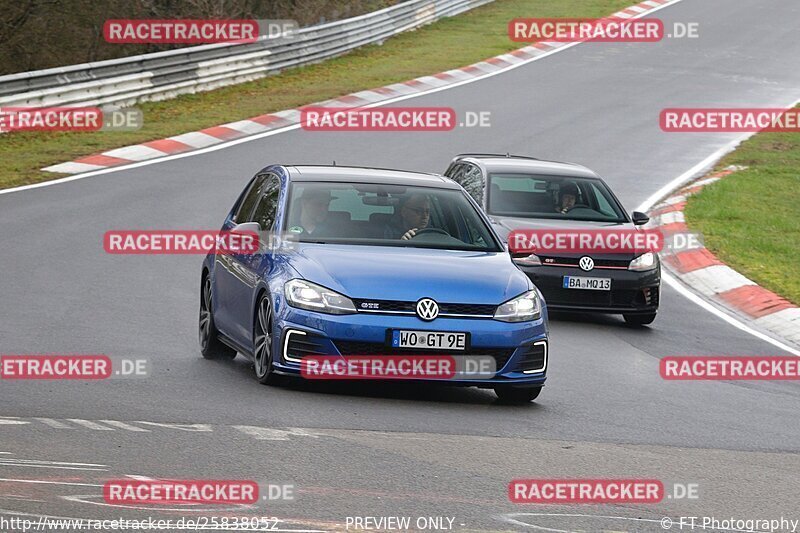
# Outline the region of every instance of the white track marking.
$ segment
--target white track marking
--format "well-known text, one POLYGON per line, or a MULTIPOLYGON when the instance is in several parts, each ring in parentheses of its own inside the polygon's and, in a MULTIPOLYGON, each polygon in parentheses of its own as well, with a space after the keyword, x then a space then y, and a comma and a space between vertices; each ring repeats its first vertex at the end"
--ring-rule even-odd
POLYGON ((69 462, 53 461, 30 459, 22 459, 0 458, 0 461, 11 461, 25 463, 47 464, 52 465, 77 466, 85 467, 89 467, 106 468, 108 465, 101 464, 89 463, 69 462))
POLYGON ((30 424, 30 422, 25 420, 19 420, 18 417, 0 417, 0 425, 23 425, 30 424))
POLYGON ((36 484, 51 484, 58 485, 75 486, 98 487, 103 487, 103 485, 83 483, 50 481, 40 480, 22 479, 0 478, 0 481, 5 482, 17 483, 36 484))
MULTIPOLYGON (((174 430, 193 433, 210 433, 222 430, 227 431, 232 429, 250 436, 257 440, 289 440, 296 437, 318 438, 327 435, 311 428, 286 427, 280 428, 272 428, 242 425, 225 425, 217 426, 212 424, 170 423, 143 421, 135 421, 125 422, 114 420, 56 419, 43 417, 38 417, 26 419, 17 417, 1 417, 0 424, 20 426, 25 425, 30 425, 32 421, 38 421, 50 428, 62 430, 89 429, 95 431, 110 431, 123 430, 133 432, 144 432, 149 433, 157 429, 174 430), (147 425, 154 429, 145 429, 136 425, 147 425), (68 425, 67 421, 76 425, 74 426, 68 425)), ((0 454, 8 454, 12 456, 11 452, 0 452, 0 454)))
POLYGON ((684 274, 680 277, 697 292, 709 297, 731 290, 746 286, 752 286, 756 284, 752 281, 725 265, 713 265, 691 271, 684 274))
POLYGON ((107 156, 136 161, 141 161, 166 155, 166 153, 144 145, 133 145, 110 150, 102 153, 102 155, 107 156))
POLYGON ((208 424, 186 424, 164 423, 141 421, 136 422, 140 424, 145 424, 158 427, 162 427, 170 429, 175 429, 190 432, 212 432, 213 430, 212 426, 208 424))
POLYGON ((69 421, 87 428, 90 429, 100 431, 114 431, 114 429, 106 426, 101 425, 96 422, 80 419, 66 419, 69 421))
POLYGON ((150 430, 137 427, 130 425, 120 421, 110 420, 102 420, 99 422, 103 422, 105 424, 122 429, 135 432, 150 432, 150 430))
MULTIPOLYGON (((220 507, 212 504, 206 505, 194 502, 190 502, 178 507, 172 508, 158 506, 158 511, 165 511, 196 512, 205 512, 205 513, 229 511, 240 511, 255 508, 251 504, 234 504, 230 507, 220 507)), ((105 507, 111 507, 127 509, 154 510, 151 505, 135 505, 124 503, 109 503, 102 500, 102 495, 92 494, 76 495, 60 496, 60 498, 68 501, 88 504, 105 507), (102 501, 95 501, 99 498, 102 501)))
POLYGON ((99 165, 95 165, 70 161, 72 162, 67 162, 49 166, 41 169, 43 171, 59 173, 70 173, 75 174, 80 173, 84 173, 106 168, 106 167, 99 165))
POLYGON ((47 425, 54 428, 61 429, 76 429, 59 421, 49 418, 34 418, 34 419, 47 425))
MULTIPOLYGON (((154 164, 205 154, 240 144, 295 130, 300 128, 301 124, 295 124, 251 136, 219 143, 198 150, 130 164, 112 167, 44 182, 0 190, 0 195, 8 194, 70 182, 90 177, 138 168, 154 164)), ((428 95, 473 83, 498 75, 531 63, 581 44, 583 42, 572 42, 541 54, 503 68, 445 86, 434 88, 408 95, 403 95, 382 101, 361 106, 365 108, 379 107, 406 100, 428 95)), ((673 0, 668 3, 661 5, 631 18, 638 18, 649 15, 666 8, 674 5, 684 0, 673 0)), ((292 109, 268 114, 295 119, 299 115, 299 111, 292 109)), ((194 138, 197 131, 184 134, 169 138, 190 144, 182 139, 194 138)))
POLYGON ((282 440, 280 441, 290 440, 290 436, 302 436, 318 438, 318 435, 301 428, 294 428, 278 429, 241 425, 231 426, 236 430, 253 437, 257 440, 282 440))
POLYGON ((0 467, 35 468, 41 468, 67 470, 102 471, 108 471, 108 468, 105 468, 101 465, 82 465, 79 463, 64 463, 44 461, 39 461, 19 459, 17 460, 11 458, 7 459, 4 458, 0 460, 0 467))
POLYGON ((57 466, 38 464, 21 463, 7 462, 0 462, 0 467, 7 467, 30 468, 45 468, 49 469, 70 470, 95 471, 107 471, 107 469, 88 468, 82 467, 57 466))

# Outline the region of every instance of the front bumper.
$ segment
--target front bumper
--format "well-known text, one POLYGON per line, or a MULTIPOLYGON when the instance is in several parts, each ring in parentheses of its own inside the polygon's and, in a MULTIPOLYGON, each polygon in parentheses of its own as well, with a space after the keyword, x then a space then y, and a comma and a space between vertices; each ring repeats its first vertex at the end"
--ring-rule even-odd
POLYGON ((491 355, 495 360, 497 371, 492 379, 425 379, 420 381, 466 386, 491 387, 507 384, 536 386, 545 383, 549 353, 546 310, 538 321, 510 323, 484 318, 439 318, 428 323, 414 316, 405 316, 364 313, 345 315, 329 315, 286 307, 276 321, 274 369, 277 373, 300 375, 302 357, 308 355, 438 355, 491 355), (387 332, 393 329, 469 333, 469 348, 464 351, 454 351, 397 349, 389 346, 387 332))
POLYGON ((544 266, 519 266, 539 288, 544 297, 548 308, 552 310, 572 310, 605 313, 636 314, 644 314, 656 312, 659 306, 661 277, 660 266, 650 271, 639 272, 622 269, 597 269, 587 272, 579 268, 542 265, 544 266), (563 288, 563 276, 611 278, 611 290, 607 291, 563 288))

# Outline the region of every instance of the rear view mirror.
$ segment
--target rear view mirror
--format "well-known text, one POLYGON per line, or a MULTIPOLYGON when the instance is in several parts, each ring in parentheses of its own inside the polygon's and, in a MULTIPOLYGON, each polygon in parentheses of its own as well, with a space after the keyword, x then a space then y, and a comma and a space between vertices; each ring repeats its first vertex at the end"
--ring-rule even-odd
POLYGON ((643 225, 649 222, 650 219, 649 216, 641 212, 635 211, 632 214, 632 220, 634 225, 643 225))
POLYGON ((362 201, 365 205, 376 206, 397 206, 399 203, 399 198, 395 197, 381 196, 362 196, 362 201))

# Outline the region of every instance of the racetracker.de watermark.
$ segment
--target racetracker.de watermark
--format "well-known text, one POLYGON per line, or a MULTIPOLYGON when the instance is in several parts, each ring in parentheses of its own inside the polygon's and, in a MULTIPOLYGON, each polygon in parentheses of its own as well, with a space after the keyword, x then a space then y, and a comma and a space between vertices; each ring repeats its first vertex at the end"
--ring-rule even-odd
POLYGON ((542 41, 565 42, 657 42, 664 38, 664 23, 658 19, 640 19, 632 20, 612 18, 593 19, 583 18, 519 18, 510 21, 508 27, 509 36, 513 42, 537 42, 542 41))
POLYGON ((9 380, 100 380, 112 378, 128 378, 145 377, 150 374, 150 365, 148 359, 112 358, 106 355, 0 355, 0 379, 9 380))
POLYGON ((105 233, 103 243, 105 251, 110 254, 130 255, 193 254, 206 254, 210 253, 250 255, 260 252, 260 238, 258 233, 254 231, 187 230, 110 230, 105 233))
POLYGON ((725 356, 667 356, 660 360, 659 371, 662 378, 666 380, 800 380, 800 358, 791 356, 741 356, 737 357, 725 356))
POLYGON ((510 482, 508 488, 508 496, 510 501, 514 503, 559 504, 567 503, 588 504, 613 503, 659 503, 664 497, 664 485, 661 481, 652 479, 518 479, 510 482))
POLYGON ((351 108, 309 106, 301 109, 300 125, 305 131, 410 131, 421 132, 450 131, 457 128, 491 127, 491 116, 489 111, 466 111, 460 121, 455 110, 447 107, 397 107, 351 108))
POLYGON ((496 372, 496 361, 492 356, 416 355, 350 355, 346 356, 330 355, 312 355, 303 358, 301 362, 301 376, 307 379, 326 379, 330 380, 371 379, 381 380, 408 379, 414 380, 421 379, 492 379, 496 372))
POLYGON ((156 20, 110 19, 105 21, 103 29, 103 35, 106 42, 116 44, 195 44, 218 43, 242 43, 255 42, 259 35, 259 23, 253 20, 156 20))
POLYGON ((672 29, 668 33, 664 22, 656 18, 638 19, 627 19, 615 17, 607 17, 598 19, 584 18, 519 18, 511 20, 508 25, 508 35, 513 42, 636 42, 640 43, 657 42, 664 39, 699 38, 699 22, 673 22, 672 29))
POLYGON ((769 132, 800 132, 800 108, 666 108, 661 111, 659 118, 660 129, 665 132, 715 132, 726 133, 769 132))
POLYGON ((259 486, 255 481, 245 480, 138 480, 126 479, 107 481, 103 487, 103 497, 105 502, 111 504, 173 504, 180 503, 253 504, 259 500, 259 486))
POLYGON ((97 107, 6 107, 0 108, 0 133, 28 131, 56 131, 83 132, 106 131, 132 131, 140 129, 143 125, 143 114, 141 110, 136 108, 120 108, 108 106, 103 108, 97 107))
POLYGON ((649 251, 658 252, 664 247, 664 236, 659 230, 634 230, 554 229, 536 229, 534 230, 513 230, 508 237, 509 251, 513 253, 536 253, 540 254, 555 253, 640 253, 649 251))

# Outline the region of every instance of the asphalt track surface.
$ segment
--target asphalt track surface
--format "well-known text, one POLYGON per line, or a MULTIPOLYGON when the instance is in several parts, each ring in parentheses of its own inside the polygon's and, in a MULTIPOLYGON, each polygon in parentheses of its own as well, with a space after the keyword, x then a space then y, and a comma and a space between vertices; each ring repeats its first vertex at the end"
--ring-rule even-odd
POLYGON ((732 134, 662 134, 656 118, 663 107, 780 107, 797 100, 800 87, 799 4, 794 0, 686 0, 656 13, 670 27, 673 22, 699 22, 700 37, 649 44, 585 43, 486 80, 408 100, 400 105, 454 107, 461 118, 465 111, 491 111, 491 128, 459 129, 446 133, 318 133, 296 130, 206 153, 43 188, 0 195, 0 353, 100 353, 152 361, 150 378, 93 382, 0 382, 0 423, 0 516, 125 517, 210 515, 277 515, 285 529, 343 528, 347 516, 447 516, 458 530, 506 530, 661 531, 661 517, 800 518, 800 385, 789 382, 664 382, 658 375, 658 360, 667 354, 778 355, 779 349, 730 325, 664 286, 660 314, 651 328, 631 329, 619 317, 554 316, 549 381, 538 401, 528 406, 500 406, 491 392, 471 389, 321 385, 274 388, 257 385, 247 361, 213 362, 199 357, 196 335, 200 258, 196 256, 109 256, 102 249, 102 234, 109 229, 160 228, 216 228, 249 177, 268 163, 339 163, 443 172, 452 154, 467 151, 507 151, 587 164, 606 178, 630 211, 665 184, 735 138, 732 134), (124 509, 102 504, 102 481, 127 475, 185 479, 246 479, 295 485, 298 497, 292 502, 263 502, 255 509, 124 509), (667 483, 698 483, 698 500, 667 499, 656 505, 522 506, 509 503, 505 492, 511 478, 657 478, 667 483))

